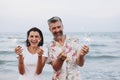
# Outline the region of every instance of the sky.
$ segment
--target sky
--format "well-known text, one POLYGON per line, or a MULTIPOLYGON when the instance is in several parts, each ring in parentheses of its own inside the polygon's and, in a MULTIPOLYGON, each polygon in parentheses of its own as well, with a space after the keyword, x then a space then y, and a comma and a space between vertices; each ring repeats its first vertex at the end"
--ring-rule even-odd
POLYGON ((43 32, 49 32, 49 28, 47 22, 48 19, 54 16, 58 16, 61 17, 62 21, 63 21, 64 29, 65 32, 120 32, 120 0, 0 0, 0 32, 25 32, 31 28, 32 27, 36 27, 40 28, 43 32))

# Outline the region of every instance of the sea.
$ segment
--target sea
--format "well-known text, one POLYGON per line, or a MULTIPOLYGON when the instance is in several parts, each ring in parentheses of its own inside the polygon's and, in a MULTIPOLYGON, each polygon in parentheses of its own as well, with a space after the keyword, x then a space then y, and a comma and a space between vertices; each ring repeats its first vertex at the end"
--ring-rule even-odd
MULTIPOLYGON (((85 62, 84 66, 79 68, 80 73, 81 77, 80 75, 81 80, 120 80, 120 32, 65 32, 66 35, 74 36, 79 38, 80 42, 81 45, 85 45, 84 44, 89 46, 89 52, 85 57, 85 62)), ((26 39, 26 33, 14 32, 9 32, 5 33, 0 33, 0 80, 17 80, 18 78, 19 72, 18 74, 18 69, 17 64, 18 66, 18 61, 15 54, 14 49, 15 47, 24 43, 26 39)), ((50 64, 45 64, 45 66, 41 75, 42 77, 43 75, 44 80, 52 80, 53 70, 50 64)), ((52 33, 46 32, 48 33, 43 33, 44 35, 44 44, 46 44, 47 45, 53 38, 51 34, 52 33)))

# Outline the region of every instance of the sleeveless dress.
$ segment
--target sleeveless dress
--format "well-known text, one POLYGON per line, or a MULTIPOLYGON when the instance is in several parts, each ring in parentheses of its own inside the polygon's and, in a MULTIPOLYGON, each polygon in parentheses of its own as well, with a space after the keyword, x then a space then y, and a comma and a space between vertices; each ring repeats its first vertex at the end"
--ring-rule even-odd
MULTIPOLYGON (((37 53, 33 54, 30 54, 28 51, 26 46, 22 46, 23 52, 24 62, 25 72, 22 76, 20 73, 18 80, 43 80, 40 74, 39 75, 35 73, 36 71, 37 64, 38 58, 38 54, 37 53)), ((44 47, 39 47, 42 48, 44 51, 43 56, 45 57, 49 57, 47 55, 47 49, 44 47)))

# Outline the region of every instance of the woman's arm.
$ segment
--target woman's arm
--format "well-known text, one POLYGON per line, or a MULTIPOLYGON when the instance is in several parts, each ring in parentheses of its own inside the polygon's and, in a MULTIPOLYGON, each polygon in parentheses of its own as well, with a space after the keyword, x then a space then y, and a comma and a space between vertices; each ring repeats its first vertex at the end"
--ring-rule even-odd
POLYGON ((36 74, 38 74, 39 75, 42 71, 44 66, 47 59, 47 57, 42 56, 38 56, 38 61, 36 70, 36 74))
POLYGON ((38 56, 37 68, 36 69, 36 74, 40 74, 42 71, 42 55, 40 56, 38 56))
POLYGON ((18 69, 20 74, 23 75, 25 73, 24 64, 24 59, 22 55, 19 55, 18 60, 18 69))
POLYGON ((21 46, 17 46, 15 49, 15 53, 19 56, 17 57, 18 59, 18 69, 20 74, 23 75, 25 73, 24 64, 24 59, 22 53, 22 47, 21 46))

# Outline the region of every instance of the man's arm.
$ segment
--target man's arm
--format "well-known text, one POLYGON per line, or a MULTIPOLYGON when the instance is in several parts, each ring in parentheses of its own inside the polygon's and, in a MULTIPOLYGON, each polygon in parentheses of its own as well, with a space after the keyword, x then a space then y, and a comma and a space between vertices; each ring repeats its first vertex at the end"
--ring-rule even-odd
POLYGON ((67 57, 67 55, 63 52, 62 52, 57 56, 59 57, 55 60, 51 62, 53 69, 56 71, 60 70, 64 62, 67 57))
POLYGON ((76 61, 77 64, 82 67, 83 66, 85 61, 84 56, 79 56, 76 61))
POLYGON ((84 45, 80 51, 78 58, 76 59, 76 63, 80 66, 82 67, 84 65, 85 59, 84 58, 85 56, 88 52, 89 51, 89 47, 85 45, 84 45))

